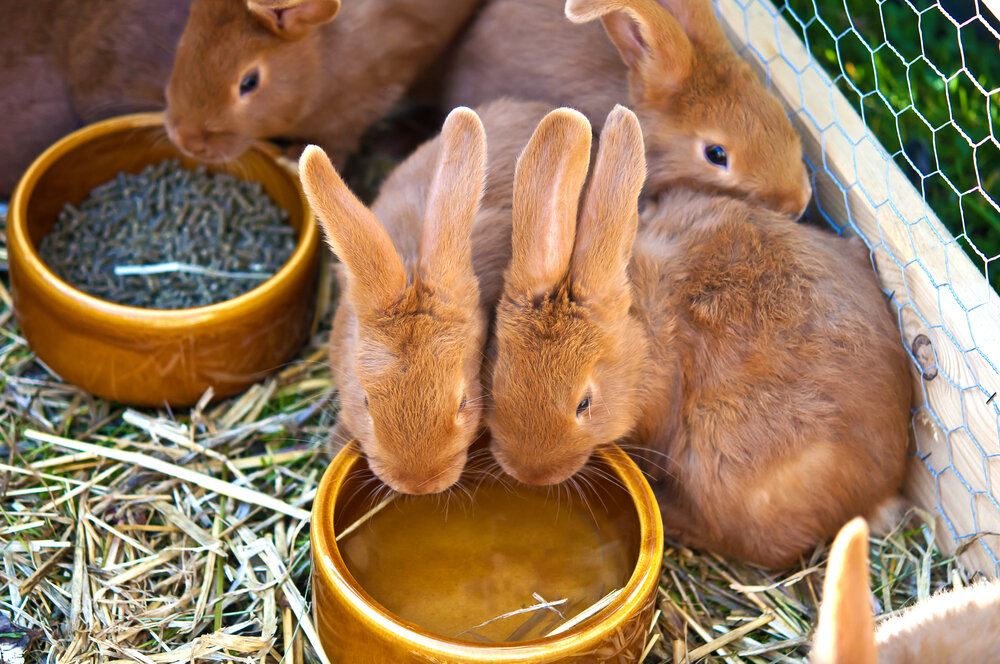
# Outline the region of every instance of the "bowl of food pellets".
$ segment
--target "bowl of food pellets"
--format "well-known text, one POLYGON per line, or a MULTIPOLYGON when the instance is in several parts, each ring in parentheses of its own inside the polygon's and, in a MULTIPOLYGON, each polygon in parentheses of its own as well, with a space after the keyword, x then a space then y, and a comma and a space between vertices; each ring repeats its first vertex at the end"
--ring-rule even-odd
POLYGON ((316 225, 295 175, 262 146, 252 148, 237 160, 203 166, 184 156, 168 141, 159 112, 112 118, 78 130, 52 145, 27 169, 11 197, 8 214, 8 262, 14 306, 21 332, 40 359, 57 375, 98 396, 129 404, 182 406, 196 403, 209 389, 218 398, 241 391, 287 362, 305 342, 313 321, 319 265, 319 240, 316 225))

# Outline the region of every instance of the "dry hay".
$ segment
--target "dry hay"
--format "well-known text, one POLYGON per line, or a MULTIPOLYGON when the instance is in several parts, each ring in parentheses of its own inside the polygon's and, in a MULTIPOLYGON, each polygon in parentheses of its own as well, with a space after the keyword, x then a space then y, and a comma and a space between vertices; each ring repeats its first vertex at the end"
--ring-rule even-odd
MULTIPOLYGON (((253 662, 298 664, 319 661, 308 619, 310 563, 307 512, 328 458, 322 446, 337 413, 332 381, 324 359, 324 332, 319 331, 297 360, 240 396, 180 412, 132 410, 91 396, 61 381, 33 355, 15 325, 6 275, 6 248, 0 245, 0 381, 0 555, 0 613, 34 637, 26 662, 95 663, 253 662)), ((824 546, 796 569, 774 574, 703 552, 668 546, 664 554, 659 603, 651 628, 644 662, 801 662, 807 653, 827 551, 824 546)), ((943 559, 933 545, 934 519, 912 511, 892 533, 872 540, 872 584, 879 614, 889 615, 943 587, 968 581, 952 559, 943 559)))
POLYGON ((0 488, 2 575, 0 610, 20 626, 36 631, 37 640, 26 661, 95 662, 302 661, 304 635, 299 618, 308 618, 308 509, 328 459, 320 443, 332 420, 331 384, 321 348, 312 347, 302 359, 238 397, 180 414, 135 411, 92 397, 58 380, 27 350, 10 317, 8 292, 0 287, 4 339, 0 351, 3 390, 0 417, 0 488))

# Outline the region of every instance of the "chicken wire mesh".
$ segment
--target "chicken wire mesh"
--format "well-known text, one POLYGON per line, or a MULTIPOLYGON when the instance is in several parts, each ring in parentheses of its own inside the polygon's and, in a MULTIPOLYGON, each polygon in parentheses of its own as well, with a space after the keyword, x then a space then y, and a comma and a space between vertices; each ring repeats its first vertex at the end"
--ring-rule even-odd
POLYGON ((757 65, 803 135, 805 156, 814 174, 816 213, 836 229, 861 235, 869 245, 883 288, 899 314, 902 342, 910 349, 914 370, 914 452, 907 491, 917 502, 940 512, 939 542, 948 550, 958 550, 967 564, 992 576, 1000 575, 1000 304, 995 290, 1000 279, 1000 18, 981 1, 850 0, 821 3, 811 0, 789 0, 775 7, 767 0, 714 0, 724 25, 743 56, 757 65))

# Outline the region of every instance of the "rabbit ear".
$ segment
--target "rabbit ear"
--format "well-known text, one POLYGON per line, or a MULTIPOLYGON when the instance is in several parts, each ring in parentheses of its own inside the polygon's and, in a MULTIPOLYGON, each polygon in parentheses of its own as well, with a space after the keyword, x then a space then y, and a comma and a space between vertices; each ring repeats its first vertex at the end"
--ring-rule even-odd
POLYGON ((477 284, 471 258, 471 232, 481 201, 485 182, 486 160, 486 138, 483 126, 478 116, 467 107, 454 108, 446 119, 441 132, 440 149, 433 179, 431 183, 421 229, 418 270, 421 280, 447 291, 454 292, 464 286, 477 284))
POLYGON ((617 104, 608 116, 601 135, 598 153, 578 222, 570 272, 574 297, 583 302, 607 298, 628 303, 627 297, 622 300, 622 294, 629 292, 628 266, 635 237, 638 218, 638 199, 645 177, 644 143, 638 119, 633 112, 617 104))
POLYGON ((332 20, 340 9, 340 0, 247 0, 247 8, 266 28, 278 36, 291 41, 302 38, 314 27, 332 20))
POLYGON ((561 107, 551 112, 542 119, 517 162, 515 173, 513 205, 512 258, 506 283, 516 291, 529 294, 534 301, 552 291, 566 276, 574 242, 576 219, 580 196, 589 165, 592 129, 588 121, 580 112, 561 107))
POLYGON ((657 0, 661 5, 681 23, 685 31, 691 40, 698 41, 713 42, 724 46, 728 44, 728 40, 717 17, 711 0, 657 0))
POLYGON ((675 17, 654 0, 567 0, 565 15, 573 22, 580 23, 600 18, 608 35, 619 51, 623 60, 630 70, 630 84, 636 97, 643 98, 676 92, 690 74, 693 62, 693 51, 691 43, 683 28, 675 17))
POLYGON ((357 306, 383 311, 402 299, 407 281, 407 275, 401 259, 385 229, 375 216, 351 192, 336 172, 326 154, 317 146, 311 145, 306 148, 299 162, 300 177, 308 200, 320 221, 328 244, 347 269, 353 303, 357 306))
POLYGON ((837 535, 831 548, 818 624, 810 659, 813 664, 876 664, 873 614, 869 598, 868 527, 864 519, 858 517, 846 524, 837 535))

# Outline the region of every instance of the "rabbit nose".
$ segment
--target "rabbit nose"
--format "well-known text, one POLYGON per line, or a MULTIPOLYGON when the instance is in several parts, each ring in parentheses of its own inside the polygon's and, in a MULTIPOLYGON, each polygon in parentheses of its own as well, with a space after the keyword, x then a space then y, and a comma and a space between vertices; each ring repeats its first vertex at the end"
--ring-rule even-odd
POLYGON ((802 183, 800 188, 793 197, 793 200, 791 213, 794 219, 798 220, 805 214, 810 202, 812 198, 812 188, 808 170, 802 173, 802 183))
POLYGON ((777 197, 772 203, 778 211, 789 214, 795 220, 801 218, 807 209, 811 196, 811 190, 807 188, 805 191, 797 190, 786 195, 777 197))
POLYGON ((173 143, 184 152, 193 156, 205 156, 209 151, 209 133, 203 129, 183 127, 168 123, 167 127, 168 131, 168 135, 173 143))
POLYGON ((180 140, 181 146, 185 151, 198 154, 202 154, 206 151, 207 145, 206 135, 202 132, 197 132, 185 133, 181 132, 178 136, 180 140))
POLYGON ((414 472, 394 473, 392 477, 385 478, 385 482, 396 491, 400 493, 415 495, 424 495, 440 493, 457 482, 462 472, 462 467, 450 464, 440 470, 431 469, 427 472, 414 472))

